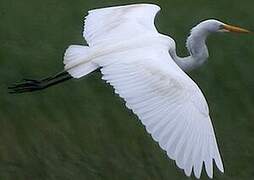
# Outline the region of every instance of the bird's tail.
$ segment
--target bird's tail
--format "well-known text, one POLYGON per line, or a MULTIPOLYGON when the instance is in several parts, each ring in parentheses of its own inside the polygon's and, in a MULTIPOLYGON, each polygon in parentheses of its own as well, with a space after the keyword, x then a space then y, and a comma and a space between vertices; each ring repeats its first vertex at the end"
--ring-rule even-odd
POLYGON ((87 46, 76 45, 72 45, 68 47, 65 53, 64 58, 65 69, 71 76, 75 78, 79 78, 86 75, 95 70, 99 67, 99 66, 93 63, 91 58, 89 58, 91 53, 90 50, 91 49, 87 46))

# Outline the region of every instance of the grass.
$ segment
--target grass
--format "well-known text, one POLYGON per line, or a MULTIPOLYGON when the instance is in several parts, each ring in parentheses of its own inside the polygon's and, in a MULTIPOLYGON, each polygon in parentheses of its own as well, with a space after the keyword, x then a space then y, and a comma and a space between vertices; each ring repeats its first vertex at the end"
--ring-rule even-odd
MULTIPOLYGON (((0 0, 0 86, 0 179, 11 180, 36 179, 69 179, 116 180, 121 179, 136 180, 173 179, 177 180, 188 179, 184 175, 166 155, 146 132, 144 128, 135 115, 125 108, 123 101, 113 93, 113 89, 102 81, 99 73, 95 73, 80 80, 74 80, 38 93, 15 95, 7 94, 7 86, 16 81, 25 77, 39 78, 62 70, 62 55, 67 46, 71 44, 83 44, 82 29, 83 18, 89 9, 113 5, 128 4, 124 1, 64 0, 24 1, 0 0)), ((199 84, 209 102, 210 110, 225 168, 225 173, 221 174, 216 170, 214 179, 229 180, 245 180, 254 178, 254 136, 253 132, 254 126, 254 81, 253 76, 254 56, 253 52, 254 38, 250 35, 228 35, 214 35, 208 39, 210 54, 209 62, 203 67, 191 73, 191 77, 199 84)), ((191 27, 202 19, 217 18, 223 21, 251 29, 254 29, 252 12, 253 8, 253 1, 247 0, 242 2, 225 0, 217 1, 202 0, 190 1, 179 0, 165 1, 155 1, 162 6, 162 11, 156 19, 156 24, 160 32, 171 35, 177 42, 179 55, 187 55, 184 45, 186 37, 191 27)), ((131 3, 144 1, 127 1, 131 3)), ((203 174, 202 179, 208 178, 203 174)))

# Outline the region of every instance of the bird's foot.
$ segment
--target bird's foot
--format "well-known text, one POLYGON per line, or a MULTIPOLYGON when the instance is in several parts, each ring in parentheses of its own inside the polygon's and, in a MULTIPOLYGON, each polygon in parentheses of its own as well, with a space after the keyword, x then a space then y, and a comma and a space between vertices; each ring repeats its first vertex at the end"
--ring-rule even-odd
POLYGON ((42 80, 25 79, 24 79, 23 79, 24 81, 19 83, 15 83, 11 86, 7 88, 10 90, 9 93, 19 93, 30 92, 43 89, 45 88, 44 81, 42 80))

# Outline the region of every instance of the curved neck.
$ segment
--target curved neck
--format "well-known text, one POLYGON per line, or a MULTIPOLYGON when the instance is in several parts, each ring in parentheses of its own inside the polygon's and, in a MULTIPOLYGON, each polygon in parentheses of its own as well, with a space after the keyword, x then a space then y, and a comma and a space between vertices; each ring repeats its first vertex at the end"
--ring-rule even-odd
POLYGON ((174 48, 170 50, 170 53, 172 57, 176 63, 183 71, 188 72, 199 67, 207 60, 208 56, 209 56, 208 51, 206 44, 206 39, 209 34, 209 32, 207 31, 199 24, 191 30, 191 34, 190 35, 187 39, 186 46, 188 50, 190 55, 187 57, 178 57, 176 53, 176 49, 174 48))

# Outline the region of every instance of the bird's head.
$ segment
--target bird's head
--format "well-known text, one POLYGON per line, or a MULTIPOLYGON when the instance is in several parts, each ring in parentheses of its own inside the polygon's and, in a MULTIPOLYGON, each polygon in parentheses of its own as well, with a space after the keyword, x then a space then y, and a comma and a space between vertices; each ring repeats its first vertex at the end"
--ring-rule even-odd
POLYGON ((212 33, 217 32, 227 32, 244 33, 250 33, 250 31, 249 30, 234 26, 226 24, 217 20, 211 19, 207 20, 206 20, 200 23, 199 26, 200 26, 208 32, 212 33))

